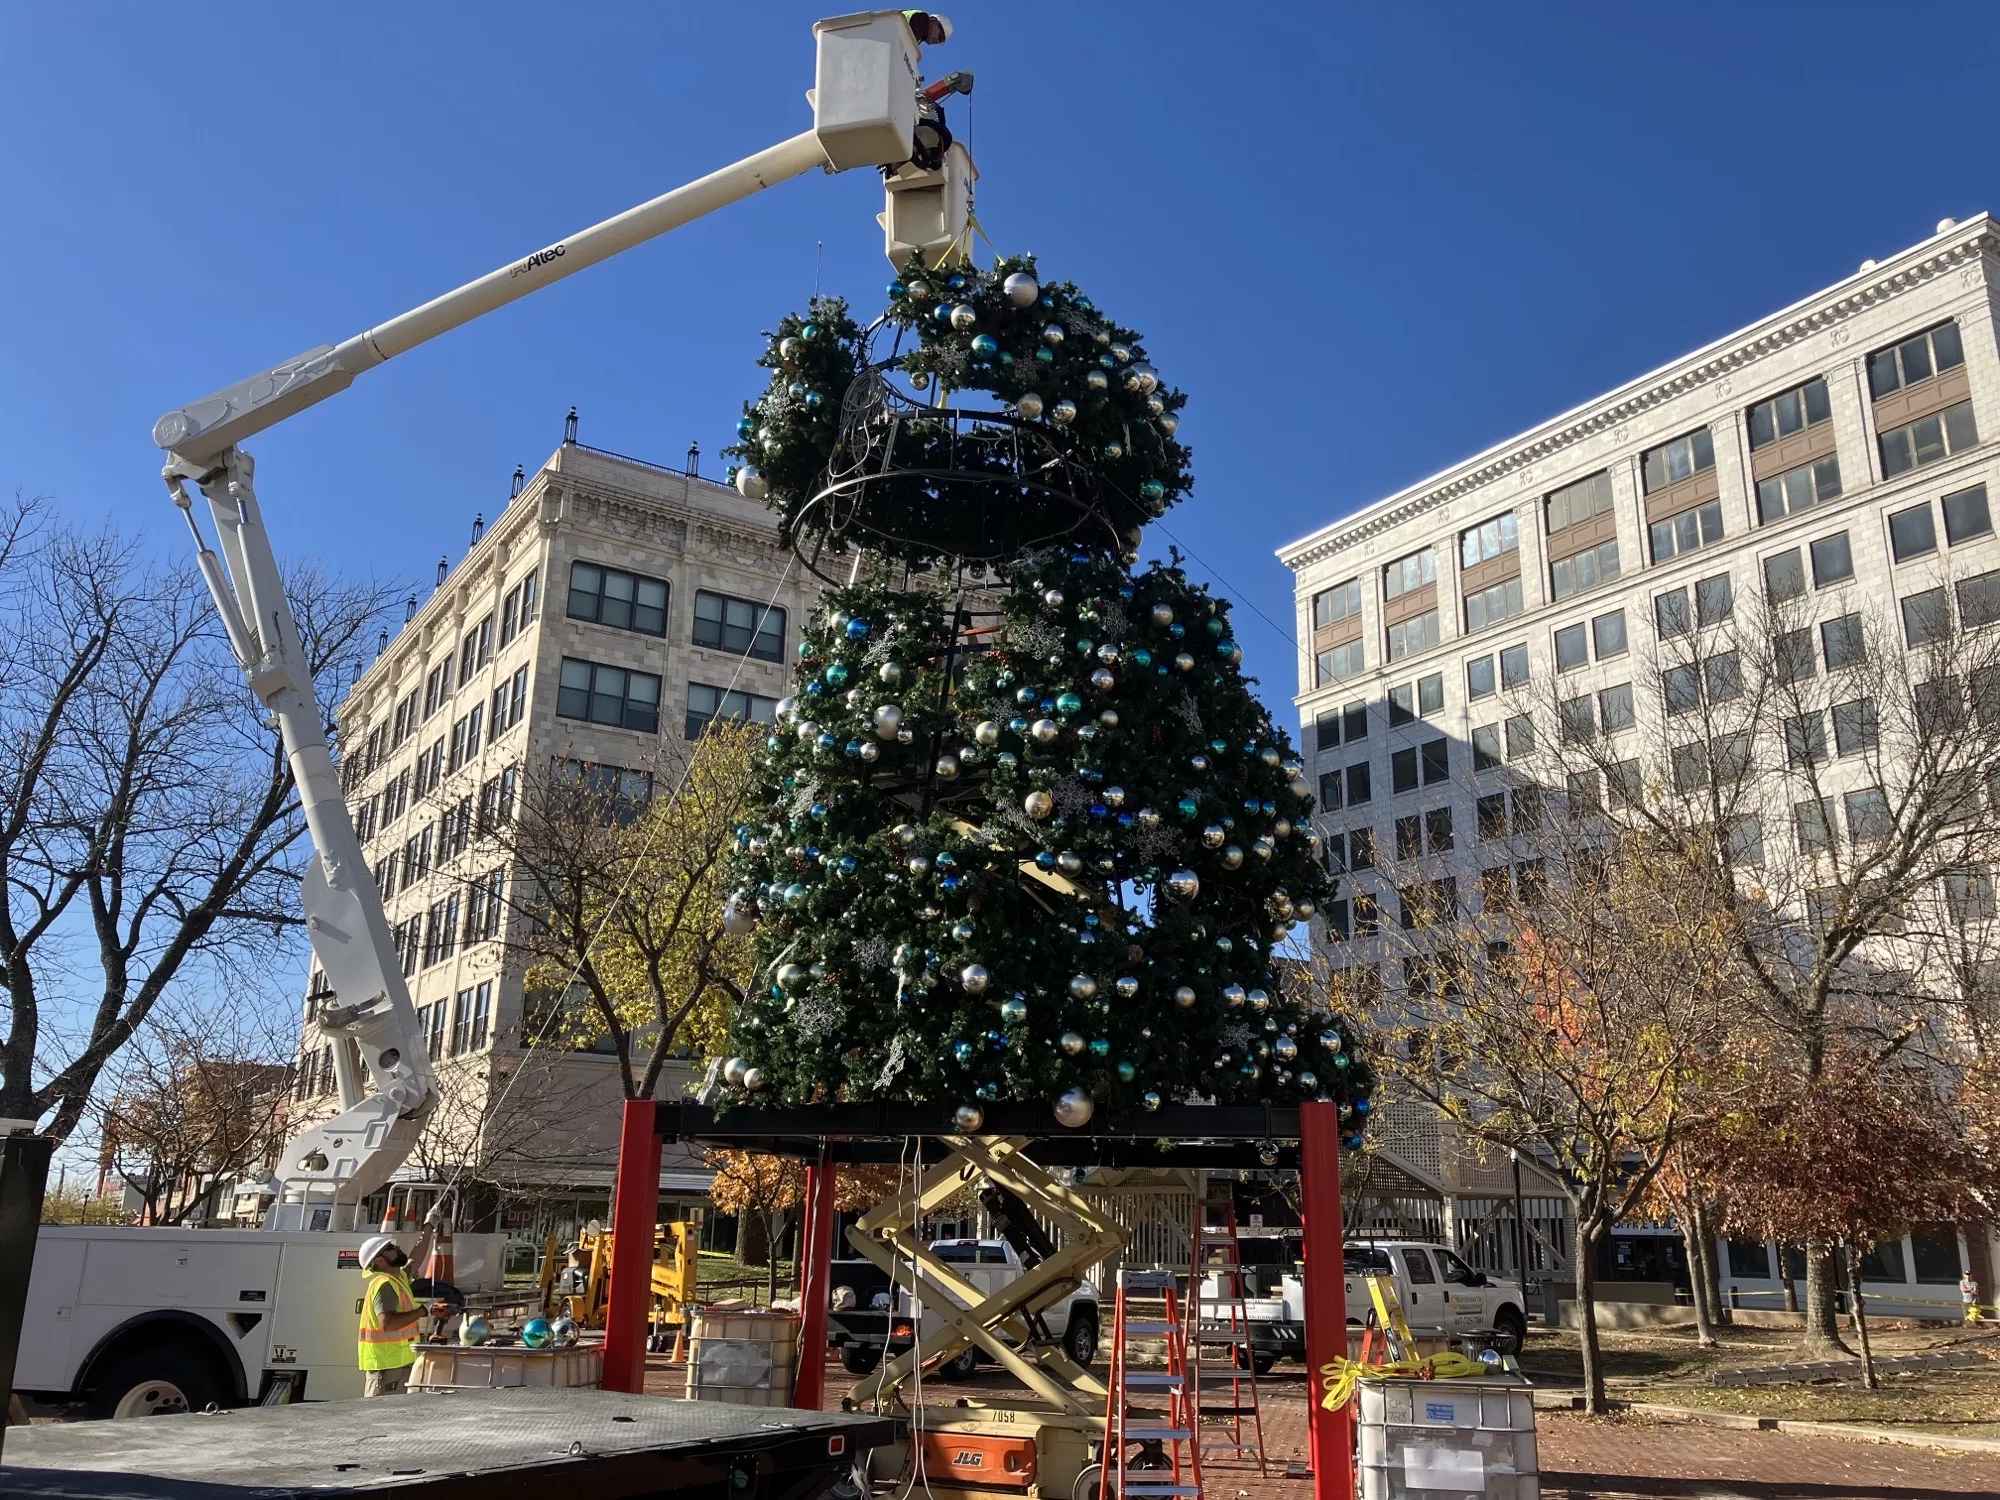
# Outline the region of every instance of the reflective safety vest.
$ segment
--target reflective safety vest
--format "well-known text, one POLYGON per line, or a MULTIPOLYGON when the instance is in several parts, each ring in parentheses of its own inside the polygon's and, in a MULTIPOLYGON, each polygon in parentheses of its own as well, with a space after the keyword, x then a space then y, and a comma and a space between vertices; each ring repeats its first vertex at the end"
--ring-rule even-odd
POLYGON ((418 1334, 413 1326, 395 1332, 385 1328, 378 1307, 378 1295, 385 1286, 393 1289, 395 1310, 401 1312, 414 1311, 416 1303, 407 1274, 400 1270, 373 1273, 368 1279, 361 1310, 358 1337, 358 1363, 362 1371, 394 1370, 412 1365, 416 1360, 415 1343, 418 1334))

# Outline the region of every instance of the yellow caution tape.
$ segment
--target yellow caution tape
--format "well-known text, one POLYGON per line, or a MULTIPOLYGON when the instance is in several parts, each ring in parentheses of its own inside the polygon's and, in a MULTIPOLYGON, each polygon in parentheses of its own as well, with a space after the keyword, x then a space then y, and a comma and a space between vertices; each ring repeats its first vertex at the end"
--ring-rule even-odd
POLYGON ((1397 1378, 1450 1380, 1491 1376, 1495 1371, 1484 1363, 1453 1352, 1443 1352, 1431 1355, 1411 1357, 1376 1366, 1339 1357, 1319 1368, 1324 1393, 1321 1404, 1327 1410, 1341 1410, 1350 1402, 1360 1381, 1397 1378))

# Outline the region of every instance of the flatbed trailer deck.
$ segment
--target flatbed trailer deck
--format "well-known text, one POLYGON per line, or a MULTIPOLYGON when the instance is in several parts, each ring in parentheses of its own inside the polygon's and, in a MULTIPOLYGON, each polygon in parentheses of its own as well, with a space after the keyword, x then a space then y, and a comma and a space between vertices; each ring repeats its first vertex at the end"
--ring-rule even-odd
POLYGON ((870 1450, 899 1440, 902 1423, 890 1417, 689 1401, 588 1390, 509 1390, 451 1392, 193 1413, 117 1423, 40 1424, 7 1432, 0 1493, 10 1500, 285 1500, 349 1496, 417 1500, 499 1500, 503 1497, 589 1496, 591 1500, 629 1500, 671 1494, 678 1500, 815 1500, 870 1450))

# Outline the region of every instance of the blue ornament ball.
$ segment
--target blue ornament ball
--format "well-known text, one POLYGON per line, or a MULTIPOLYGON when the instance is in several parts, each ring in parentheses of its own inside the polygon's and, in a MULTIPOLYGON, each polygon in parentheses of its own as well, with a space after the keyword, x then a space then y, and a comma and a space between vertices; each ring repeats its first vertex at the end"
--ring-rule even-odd
POLYGON ((985 358, 991 358, 999 352, 998 342, 991 335, 982 333, 975 336, 970 343, 974 356, 985 358))
POLYGON ((845 629, 848 639, 857 641, 866 638, 870 632, 869 622, 856 618, 849 621, 845 629))

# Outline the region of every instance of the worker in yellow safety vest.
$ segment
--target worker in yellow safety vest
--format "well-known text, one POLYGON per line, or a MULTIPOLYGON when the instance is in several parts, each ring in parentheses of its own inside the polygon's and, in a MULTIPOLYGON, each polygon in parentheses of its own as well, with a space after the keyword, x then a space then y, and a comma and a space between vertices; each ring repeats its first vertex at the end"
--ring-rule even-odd
POLYGON ((367 1279, 360 1311, 358 1338, 358 1364, 364 1376, 364 1397, 400 1394, 407 1390, 410 1368, 416 1360, 415 1344, 426 1309, 418 1304, 409 1276, 409 1264, 428 1255, 439 1228, 435 1210, 427 1223, 413 1258, 387 1235, 376 1235, 363 1242, 358 1254, 367 1279))

